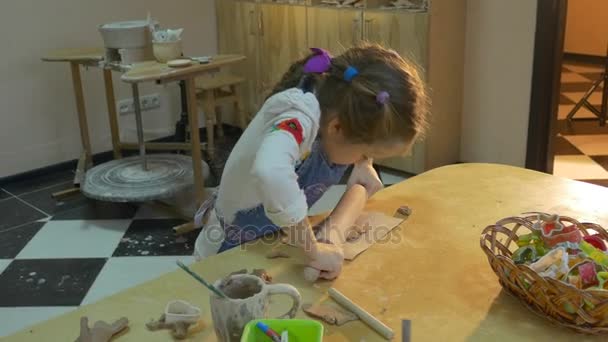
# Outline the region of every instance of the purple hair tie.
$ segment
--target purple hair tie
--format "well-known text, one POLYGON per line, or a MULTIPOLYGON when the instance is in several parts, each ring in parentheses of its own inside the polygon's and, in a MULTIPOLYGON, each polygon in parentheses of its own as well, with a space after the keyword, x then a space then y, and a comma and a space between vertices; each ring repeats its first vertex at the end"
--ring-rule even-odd
POLYGON ((376 96, 376 100, 378 104, 383 105, 384 105, 388 102, 390 98, 390 94, 388 92, 384 91, 380 91, 376 96))
POLYGON ((332 58, 329 52, 323 49, 319 48, 312 48, 310 49, 315 55, 308 60, 305 65, 303 69, 305 73, 324 73, 328 71, 331 65, 331 60, 332 58))

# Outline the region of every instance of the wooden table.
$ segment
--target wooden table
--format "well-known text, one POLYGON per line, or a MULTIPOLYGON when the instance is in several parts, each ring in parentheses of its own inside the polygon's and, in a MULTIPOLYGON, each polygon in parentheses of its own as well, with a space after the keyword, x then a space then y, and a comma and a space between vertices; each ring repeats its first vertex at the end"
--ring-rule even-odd
MULTIPOLYGON (((148 146, 154 147, 150 144, 145 144, 143 137, 143 126, 141 112, 139 105, 139 84, 152 81, 161 84, 178 81, 185 81, 185 88, 187 96, 188 110, 188 119, 190 127, 191 141, 191 146, 178 144, 164 145, 171 149, 179 148, 191 150, 195 184, 196 207, 200 206, 204 198, 204 183, 202 171, 202 159, 200 142, 195 79, 206 73, 217 71, 222 67, 244 60, 245 56, 235 55, 214 56, 210 63, 204 64, 194 63, 190 66, 179 68, 172 68, 163 63, 153 61, 134 64, 132 68, 121 76, 121 80, 131 84, 136 118, 138 137, 138 146, 144 169, 146 166, 145 150, 148 146)), ((193 226, 187 225, 181 231, 189 230, 193 226)), ((160 144, 156 144, 156 148, 163 148, 160 144)))
MULTIPOLYGON (((121 158, 121 149, 139 149, 144 168, 146 168, 145 149, 158 150, 190 150, 192 155, 195 185, 196 206, 200 205, 204 198, 204 181, 202 171, 202 164, 201 147, 198 127, 197 103, 196 99, 195 78, 207 73, 216 71, 225 66, 244 60, 245 56, 235 55, 220 55, 214 57, 210 63, 204 64, 195 64, 182 68, 171 68, 164 64, 153 61, 134 64, 130 67, 112 65, 108 64, 102 68, 104 76, 105 91, 114 157, 116 159, 121 158), (139 84, 145 82, 155 82, 160 84, 185 80, 185 88, 188 95, 188 113, 190 126, 198 129, 191 129, 191 143, 145 143, 143 136, 143 122, 139 102, 139 84), (132 86, 138 139, 138 144, 121 142, 116 107, 116 103, 112 79, 112 70, 123 72, 121 79, 132 86)), ((87 169, 92 166, 91 158, 92 154, 80 73, 80 66, 99 66, 104 57, 104 50, 96 48, 81 48, 77 49, 62 49, 51 52, 41 60, 51 62, 70 62, 83 150, 79 163, 75 184, 80 184, 84 179, 84 175, 87 169)), ((179 227, 181 233, 193 228, 192 224, 179 227)))
MULTIPOLYGON (((343 274, 332 285, 394 329, 396 333, 395 341, 401 341, 401 319, 411 320, 412 341, 605 341, 605 339, 578 335, 565 329, 553 326, 535 315, 503 291, 479 246, 479 236, 485 226, 507 216, 535 210, 560 213, 608 225, 608 213, 605 208, 608 189, 513 167, 481 164, 462 164, 437 169, 388 188, 374 196, 367 207, 391 214, 399 205, 409 205, 414 213, 391 237, 391 242, 373 246, 344 268, 343 274)), ((57 318, 26 329, 9 338, 9 341, 72 340, 77 336, 80 316, 87 315, 93 320, 101 319, 110 320, 125 314, 131 321, 130 331, 116 341, 169 341, 170 337, 166 331, 148 333, 143 324, 159 315, 169 300, 181 298, 200 306, 204 310, 205 331, 191 337, 190 341, 215 341, 209 313, 208 292, 182 271, 178 270, 57 318)), ((302 279, 303 256, 299 250, 289 247, 290 259, 265 259, 271 245, 253 244, 243 250, 237 249, 215 256, 193 265, 193 269, 211 281, 244 267, 267 269, 277 282, 288 282, 299 288, 306 303, 324 300, 330 283, 308 284, 302 279)), ((382 341, 381 337, 360 322, 353 322, 339 328, 326 326, 325 341, 382 341)), ((273 308, 274 313, 284 310, 289 301, 277 299, 285 307, 273 308)))
MULTIPOLYGON (((81 66, 98 66, 99 62, 103 60, 104 50, 99 48, 77 48, 73 49, 63 49, 52 51, 41 59, 47 62, 66 62, 70 64, 73 85, 80 131, 82 150, 77 167, 74 184, 78 185, 84 181, 84 175, 87 169, 92 166, 92 154, 86 112, 86 107, 84 99, 83 92, 80 69, 81 66)), ((111 95, 107 90, 112 89, 112 78, 111 71, 104 70, 104 80, 106 84, 106 93, 111 129, 118 126, 113 123, 117 120, 113 94, 113 89, 111 95), (110 101, 109 95, 112 96, 110 101)), ((115 150, 115 158, 121 155, 117 155, 115 150)))

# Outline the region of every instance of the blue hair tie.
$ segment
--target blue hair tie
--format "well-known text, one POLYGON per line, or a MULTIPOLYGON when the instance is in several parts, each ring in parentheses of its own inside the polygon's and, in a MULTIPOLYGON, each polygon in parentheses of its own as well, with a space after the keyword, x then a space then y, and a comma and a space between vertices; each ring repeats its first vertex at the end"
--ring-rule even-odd
POLYGON ((356 68, 352 66, 348 66, 345 71, 344 74, 344 80, 348 82, 351 82, 353 78, 357 76, 359 73, 359 72, 356 68))

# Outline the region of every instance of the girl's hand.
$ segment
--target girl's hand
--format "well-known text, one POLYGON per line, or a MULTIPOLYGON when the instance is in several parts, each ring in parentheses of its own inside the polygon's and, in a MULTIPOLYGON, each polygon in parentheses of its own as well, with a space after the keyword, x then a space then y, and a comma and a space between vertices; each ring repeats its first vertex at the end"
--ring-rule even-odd
POLYGON ((371 159, 365 159, 355 164, 352 172, 347 183, 347 188, 349 188, 355 184, 359 184, 365 187, 367 194, 368 198, 380 190, 382 190, 384 187, 376 171, 373 167, 371 159))
POLYGON ((340 246, 329 243, 324 243, 318 242, 309 255, 313 259, 308 265, 320 271, 319 277, 330 280, 335 279, 341 272, 344 259, 344 254, 342 249, 340 246))

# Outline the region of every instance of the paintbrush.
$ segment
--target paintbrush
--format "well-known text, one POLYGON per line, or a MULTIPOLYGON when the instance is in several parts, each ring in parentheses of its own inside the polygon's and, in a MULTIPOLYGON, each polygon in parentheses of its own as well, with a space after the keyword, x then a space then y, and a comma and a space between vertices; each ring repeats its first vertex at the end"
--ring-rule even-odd
POLYGON ((227 297, 223 292, 212 285, 210 284, 198 275, 191 270, 184 264, 181 261, 177 260, 176 262, 178 266, 202 284, 207 288, 218 296, 222 298, 227 298, 227 297))

